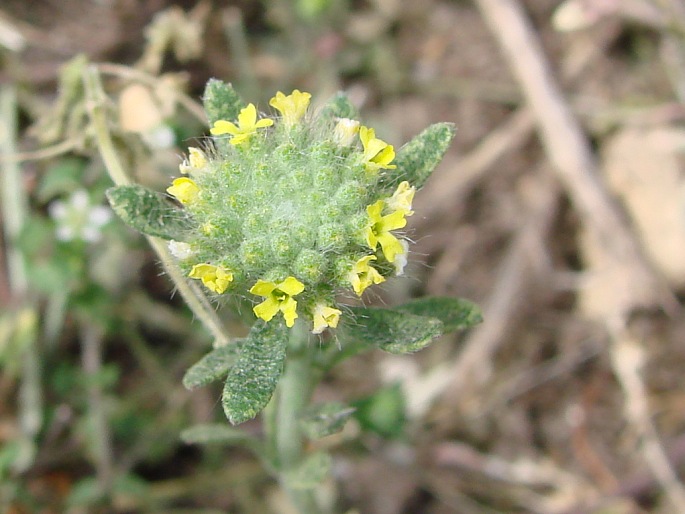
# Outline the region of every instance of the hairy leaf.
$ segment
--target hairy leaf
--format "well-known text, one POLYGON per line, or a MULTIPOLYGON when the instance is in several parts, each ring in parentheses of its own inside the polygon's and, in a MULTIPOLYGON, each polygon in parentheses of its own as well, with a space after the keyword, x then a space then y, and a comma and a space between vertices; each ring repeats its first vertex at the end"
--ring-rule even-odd
POLYGON ((300 422, 304 432, 309 439, 318 439, 341 431, 347 421, 355 411, 355 409, 336 402, 329 403, 313 406, 305 411, 302 416, 300 422))
POLYGON ((267 324, 260 321, 254 325, 241 348, 236 362, 229 372, 223 392, 222 403, 226 415, 232 424, 238 424, 253 418, 265 407, 271 397, 283 370, 284 365, 287 334, 284 323, 274 320, 267 324))
POLYGON ((226 83, 217 79, 210 79, 206 85, 203 97, 203 105, 208 118, 210 127, 218 120, 224 120, 231 121, 236 120, 240 111, 246 104, 235 90, 230 83, 226 83))
POLYGON ((421 316, 436 318, 442 321, 445 333, 469 328, 482 322, 482 316, 480 308, 472 302, 464 299, 444 297, 427 297, 414 300, 400 306, 394 307, 393 310, 397 310, 421 316))
POLYGON ((378 347, 387 352, 399 354, 417 351, 425 347, 438 337, 443 334, 443 324, 439 319, 415 315, 410 313, 380 308, 365 308, 356 307, 350 308, 353 313, 352 320, 345 325, 344 329, 348 337, 366 344, 378 347))
POLYGON ((113 210, 126 224, 144 234, 165 239, 173 239, 182 241, 192 225, 190 218, 184 210, 178 208, 161 193, 153 191, 138 185, 115 186, 107 190, 106 195, 113 210))
POLYGON ((338 92, 326 103, 322 109, 321 114, 322 117, 331 119, 340 118, 348 118, 352 119, 357 117, 357 111, 350 101, 347 95, 342 92, 338 92))
POLYGON ((444 156, 455 134, 455 126, 451 123, 439 123, 430 126, 402 147, 398 152, 394 163, 397 167, 397 173, 392 176, 392 181, 387 184, 388 189, 393 189, 401 182, 405 180, 417 188, 421 188, 444 156))
POLYGON ((188 369, 183 378, 183 385, 190 390, 201 387, 225 377, 236 361, 240 346, 242 345, 242 340, 238 340, 228 345, 217 348, 208 353, 199 361, 188 369))

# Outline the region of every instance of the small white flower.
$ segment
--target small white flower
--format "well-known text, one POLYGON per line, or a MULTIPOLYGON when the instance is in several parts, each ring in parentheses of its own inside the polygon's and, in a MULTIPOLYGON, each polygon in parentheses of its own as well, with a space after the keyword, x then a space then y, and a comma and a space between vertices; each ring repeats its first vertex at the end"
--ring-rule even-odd
POLYGON ((354 139, 360 128, 360 123, 359 121, 346 118, 340 118, 334 130, 334 136, 336 141, 342 146, 349 146, 353 143, 354 139))
POLYGON ((189 244, 182 242, 172 240, 168 242, 168 246, 169 250, 174 257, 180 260, 185 260, 193 256, 195 252, 189 244))
POLYGON ((408 260, 408 243, 404 240, 400 239, 399 241, 404 251, 395 255, 394 265, 396 270, 396 276, 401 276, 404 274, 404 270, 407 264, 408 260))
POLYGON ((49 204, 48 211, 57 224, 56 231, 56 238, 61 241, 71 241, 77 239, 92 243, 98 242, 101 238, 101 228, 111 220, 112 212, 109 208, 99 205, 92 205, 87 191, 83 190, 76 190, 67 201, 57 200, 49 204))

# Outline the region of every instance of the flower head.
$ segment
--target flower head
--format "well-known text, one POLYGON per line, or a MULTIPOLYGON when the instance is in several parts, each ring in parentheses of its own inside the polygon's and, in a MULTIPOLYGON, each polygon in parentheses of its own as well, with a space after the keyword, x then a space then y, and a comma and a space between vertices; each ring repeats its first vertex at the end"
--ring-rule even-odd
POLYGON ((359 129, 360 138, 364 149, 363 158, 367 171, 372 172, 376 172, 382 169, 396 169, 395 165, 390 164, 395 157, 394 147, 375 137, 375 130, 364 126, 359 129))
POLYGON ((187 159, 185 159, 179 167, 181 173, 186 174, 192 171, 197 171, 201 170, 206 167, 207 161, 205 154, 199 148, 189 147, 189 155, 187 159))
POLYGON ((320 334, 328 327, 335 328, 338 324, 340 315, 343 313, 339 310, 322 303, 317 303, 313 312, 313 327, 312 334, 320 334))
POLYGON ((255 105, 251 103, 240 111, 238 118, 238 125, 226 120, 220 120, 216 121, 210 131, 211 135, 218 135, 229 134, 233 136, 229 142, 233 145, 239 145, 249 141, 250 137, 260 128, 264 128, 273 125, 273 120, 266 118, 257 121, 257 114, 255 105))
POLYGON ((266 281, 259 279, 255 285, 250 289, 250 293, 261 296, 266 298, 263 302, 254 307, 253 310, 256 316, 268 322, 280 311, 282 312, 287 326, 292 327, 298 315, 296 311, 297 302, 293 297, 302 292, 305 286, 294 277, 290 276, 280 283, 266 281))
POLYGON ((334 139, 342 146, 350 146, 354 140, 354 138, 359 131, 360 125, 359 121, 347 118, 340 118, 337 123, 334 129, 334 139))
POLYGON ((275 108, 281 113, 283 121, 286 125, 291 126, 297 123, 304 117, 311 98, 311 94, 306 92, 301 92, 296 89, 289 95, 285 95, 279 91, 268 103, 275 108))
POLYGON ((199 194, 200 189, 194 181, 187 177, 181 177, 176 179, 172 182, 172 186, 168 187, 166 190, 169 194, 173 196, 181 203, 185 205, 189 204, 196 200, 199 194))
POLYGON ((391 198, 387 200, 387 207, 393 211, 399 211, 403 212, 405 216, 410 216, 414 213, 411 209, 413 198, 416 191, 415 187, 409 185, 409 181, 403 181, 398 186, 395 192, 391 198))
POLYGON ((385 203, 382 199, 378 201, 367 207, 367 213, 369 217, 369 221, 365 230, 366 241, 372 250, 376 250, 378 244, 380 243, 384 256, 390 263, 394 263, 397 255, 404 253, 404 249, 400 242, 390 231, 401 228, 406 225, 405 212, 398 210, 382 217, 382 213, 385 203))
POLYGON ((222 266, 216 266, 211 264, 203 263, 193 266, 188 276, 195 279, 200 279, 205 286, 210 290, 218 294, 223 294, 233 280, 233 273, 222 266))
POLYGON ((385 278, 374 268, 370 264, 371 261, 377 260, 377 257, 373 255, 369 255, 361 258, 353 265, 352 270, 348 273, 348 278, 353 287, 353 289, 358 296, 361 296, 365 289, 369 287, 372 284, 379 284, 385 281, 385 278))

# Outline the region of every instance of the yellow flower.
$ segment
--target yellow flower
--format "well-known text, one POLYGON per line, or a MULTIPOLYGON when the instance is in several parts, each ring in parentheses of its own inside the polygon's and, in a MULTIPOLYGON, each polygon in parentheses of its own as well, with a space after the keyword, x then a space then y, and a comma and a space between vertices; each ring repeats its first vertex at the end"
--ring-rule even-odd
POLYGON ((200 190, 196 183, 192 179, 185 177, 181 177, 173 180, 172 185, 165 190, 180 202, 185 205, 186 205, 196 200, 199 194, 200 190))
POLYGON ((342 146, 347 146, 351 145, 356 135, 359 131, 360 126, 360 122, 358 121, 347 118, 340 118, 334 129, 334 139, 342 146))
POLYGON ((338 324, 340 315, 342 314, 342 311, 328 306, 322 303, 320 303, 315 306, 313 314, 313 327, 312 334, 319 334, 328 327, 336 328, 338 324))
POLYGON ((286 125, 291 126, 297 123, 305 114, 311 98, 311 94, 306 92, 301 92, 296 89, 288 96, 279 91, 269 102, 270 105, 280 111, 283 120, 286 125))
POLYGON ((233 279, 233 273, 226 268, 205 263, 194 265, 188 276, 195 279, 200 279, 207 288, 216 293, 221 294, 225 291, 230 283, 233 279))
POLYGON ((385 281, 385 278, 374 268, 370 265, 370 261, 377 260, 377 256, 371 255, 363 257, 356 262, 353 267, 348 276, 348 278, 352 285, 355 292, 358 296, 361 296, 365 289, 372 284, 379 284, 385 281))
POLYGON ((192 171, 197 171, 201 170, 206 166, 207 162, 205 155, 199 148, 190 147, 188 159, 184 160, 180 166, 179 166, 181 173, 187 174, 192 171))
POLYGON ((398 185, 397 189, 391 198, 387 200, 387 206, 393 211, 399 211, 403 212, 405 216, 410 216, 414 213, 411 209, 413 198, 416 191, 415 187, 409 185, 409 182, 403 181, 398 185))
POLYGON ((268 322, 280 311, 282 312, 287 326, 291 328, 294 324, 294 320, 298 317, 296 310, 297 302, 293 297, 302 292, 305 286, 294 277, 290 276, 283 281, 279 283, 265 281, 260 279, 250 290, 250 293, 265 297, 264 301, 253 308, 253 310, 256 316, 268 322))
POLYGON ((376 138, 374 129, 363 126, 359 130, 360 139, 364 149, 363 158, 367 171, 372 172, 376 172, 382 169, 396 169, 395 165, 389 163, 395 158, 395 154, 393 146, 388 144, 380 139, 376 138))
POLYGON ((273 120, 267 118, 257 121, 257 114, 255 105, 251 103, 248 106, 242 109, 238 117, 238 126, 229 121, 223 120, 216 121, 210 131, 211 135, 218 135, 229 134, 233 136, 230 141, 231 144, 238 145, 247 142, 257 129, 267 127, 273 125, 273 120))
POLYGON ((366 208, 369 216, 369 223, 366 228, 366 240, 369 246, 372 250, 376 250, 378 243, 380 243, 384 255, 389 262, 394 263, 397 255, 404 253, 404 249, 400 242, 390 231, 397 229, 402 228, 406 225, 405 212, 399 210, 385 216, 381 216, 384 205, 384 201, 380 200, 366 208))

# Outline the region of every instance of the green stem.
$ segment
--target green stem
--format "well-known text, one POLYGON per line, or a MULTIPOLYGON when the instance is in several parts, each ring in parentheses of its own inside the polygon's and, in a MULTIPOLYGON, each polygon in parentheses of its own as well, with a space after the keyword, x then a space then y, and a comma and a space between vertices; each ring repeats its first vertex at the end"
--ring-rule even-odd
MULTIPOLYGON (((28 215, 29 205, 20 167, 15 159, 16 149, 18 108, 15 88, 8 85, 0 89, 0 137, 0 207, 2 214, 6 245, 8 280, 15 305, 25 304, 25 312, 36 313, 35 299, 30 294, 24 254, 15 244, 23 229, 28 215)), ((29 336, 22 359, 22 379, 19 391, 20 426, 26 439, 32 444, 40 429, 43 419, 43 404, 41 386, 41 362, 37 346, 35 323, 31 323, 31 330, 26 331, 29 336)))
POLYGON ((276 410, 276 431, 274 435, 282 486, 287 491, 297 510, 301 514, 316 514, 320 513, 312 490, 296 489, 289 486, 287 479, 288 473, 296 469, 304 461, 304 436, 299 422, 302 411, 309 403, 315 383, 312 373, 312 361, 308 341, 308 332, 304 324, 297 323, 291 330, 291 335, 289 341, 284 373, 279 383, 276 410))
MULTIPOLYGON (((131 179, 123 168, 110 134, 105 107, 106 98, 102 86, 98 70, 95 66, 91 66, 86 69, 83 80, 87 98, 89 115, 95 131, 99 150, 107 170, 113 182, 117 185, 127 185, 132 183, 131 179)), ((193 313, 205 326, 215 339, 215 346, 221 346, 228 343, 230 339, 227 334, 211 304, 207 298, 197 286, 188 282, 175 262, 169 251, 167 246, 161 239, 149 236, 145 236, 160 260, 164 269, 193 313)))

